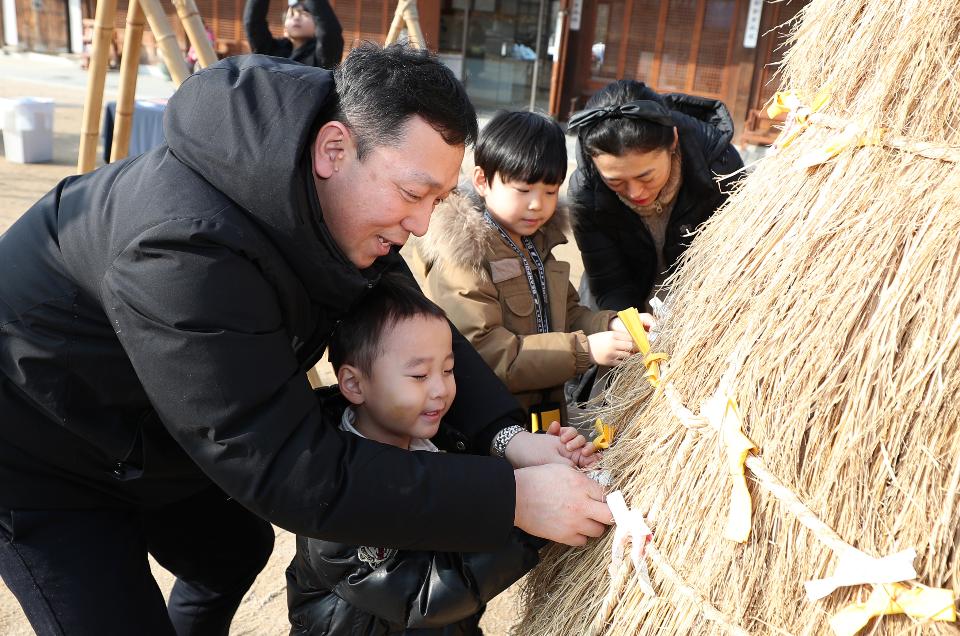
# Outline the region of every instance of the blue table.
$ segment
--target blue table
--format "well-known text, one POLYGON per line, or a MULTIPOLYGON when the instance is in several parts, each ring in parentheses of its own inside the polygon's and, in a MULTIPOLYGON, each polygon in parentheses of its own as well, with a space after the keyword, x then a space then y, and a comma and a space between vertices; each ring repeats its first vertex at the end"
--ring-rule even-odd
MULTIPOLYGON (((128 156, 135 156, 147 151, 165 142, 163 130, 163 113, 167 101, 163 99, 155 100, 135 100, 129 151, 128 156)), ((109 164, 116 113, 116 101, 109 101, 105 107, 102 133, 104 162, 109 164)))

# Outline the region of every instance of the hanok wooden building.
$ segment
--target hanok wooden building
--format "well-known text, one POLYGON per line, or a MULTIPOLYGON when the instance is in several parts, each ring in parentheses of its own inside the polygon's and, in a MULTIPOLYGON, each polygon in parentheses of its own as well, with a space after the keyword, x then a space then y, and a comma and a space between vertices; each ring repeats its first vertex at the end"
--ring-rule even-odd
MULTIPOLYGON (((782 56, 784 36, 794 15, 810 0, 767 2, 760 0, 418 0, 421 27, 429 44, 461 78, 479 110, 536 107, 563 120, 598 88, 617 78, 635 78, 662 92, 688 92, 720 99, 729 106, 738 125, 738 142, 763 143, 772 140, 771 123, 763 114, 763 105, 778 87, 773 66, 782 56)), ((84 26, 90 26, 96 0, 0 0, 0 22, 5 44, 33 50, 81 52, 84 47, 84 26)), ((384 41, 397 0, 331 0, 344 28, 347 46, 361 40, 384 41)), ((243 0, 195 0, 206 24, 212 29, 220 56, 248 52, 242 24, 243 0)), ((279 36, 286 0, 272 0, 271 28, 279 36)), ((117 51, 121 50, 127 0, 120 0, 117 13, 117 51)), ((144 38, 147 61, 156 60, 149 31, 144 38)), ((176 16, 171 2, 163 0, 169 15, 176 16)), ((177 33, 186 51, 184 33, 177 33)), ((170 20, 179 31, 179 21, 170 20)))

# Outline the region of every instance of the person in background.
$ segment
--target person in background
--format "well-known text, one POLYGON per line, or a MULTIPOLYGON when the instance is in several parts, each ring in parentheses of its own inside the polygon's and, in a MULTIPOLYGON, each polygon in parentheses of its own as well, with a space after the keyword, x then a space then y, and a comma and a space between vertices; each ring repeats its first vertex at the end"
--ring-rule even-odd
POLYGON ((729 192, 742 175, 743 162, 732 143, 733 123, 726 106, 719 101, 681 94, 659 95, 639 81, 621 80, 608 85, 591 97, 584 110, 571 116, 567 130, 578 135, 578 167, 572 175, 568 190, 573 218, 574 235, 583 258, 586 285, 581 285, 581 299, 592 306, 619 311, 631 306, 649 310, 651 297, 665 294, 664 280, 674 269, 697 229, 727 198, 729 192))
MULTIPOLYGON (((515 529, 502 549, 488 552, 441 552, 418 549, 397 550, 388 545, 360 546, 297 536, 297 552, 287 572, 287 590, 291 636, 357 633, 370 636, 414 630, 418 635, 480 634, 479 621, 486 603, 534 567, 539 561, 538 549, 548 543, 515 529)), ((348 319, 339 324, 328 349, 340 384, 327 390, 323 424, 364 438, 417 453, 462 452, 466 441, 444 419, 457 392, 451 330, 443 310, 427 299, 410 278, 386 274, 377 287, 354 307, 348 319)), ((560 431, 560 438, 591 456, 594 449, 571 429, 560 431)), ((376 520, 377 510, 370 510, 371 517, 376 520)))
POLYGON ((616 366, 634 352, 634 344, 622 322, 612 310, 593 311, 579 304, 578 294, 570 282, 570 265, 554 257, 553 248, 566 242, 567 212, 558 208, 559 189, 568 169, 564 133, 555 121, 534 112, 500 112, 482 129, 476 146, 473 184, 479 199, 454 194, 438 206, 427 234, 414 243, 424 267, 426 294, 441 307, 528 412, 533 432, 545 430, 554 419, 568 423, 568 410, 562 385, 593 365, 616 366))
POLYGON ((247 0, 244 10, 244 27, 252 52, 279 57, 284 57, 311 66, 333 69, 340 62, 344 48, 342 27, 328 0, 305 0, 301 2, 291 1, 283 16, 284 37, 274 38, 269 29, 267 19, 270 0, 247 0))

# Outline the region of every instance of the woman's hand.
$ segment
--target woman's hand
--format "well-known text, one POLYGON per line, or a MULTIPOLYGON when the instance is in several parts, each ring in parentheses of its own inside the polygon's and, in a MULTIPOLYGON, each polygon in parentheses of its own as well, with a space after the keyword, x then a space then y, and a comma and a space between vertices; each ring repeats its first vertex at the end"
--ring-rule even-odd
POLYGON ((632 337, 625 331, 607 331, 594 334, 587 337, 590 350, 590 359, 596 364, 603 366, 612 367, 621 363, 635 351, 635 347, 632 337))

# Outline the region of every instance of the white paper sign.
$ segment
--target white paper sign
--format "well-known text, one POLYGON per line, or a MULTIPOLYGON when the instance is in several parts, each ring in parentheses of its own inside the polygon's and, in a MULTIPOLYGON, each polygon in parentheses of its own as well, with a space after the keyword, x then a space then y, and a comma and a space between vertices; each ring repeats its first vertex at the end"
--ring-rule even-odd
POLYGON ((745 31, 743 44, 744 48, 755 48, 757 43, 760 28, 763 0, 750 0, 745 31))

